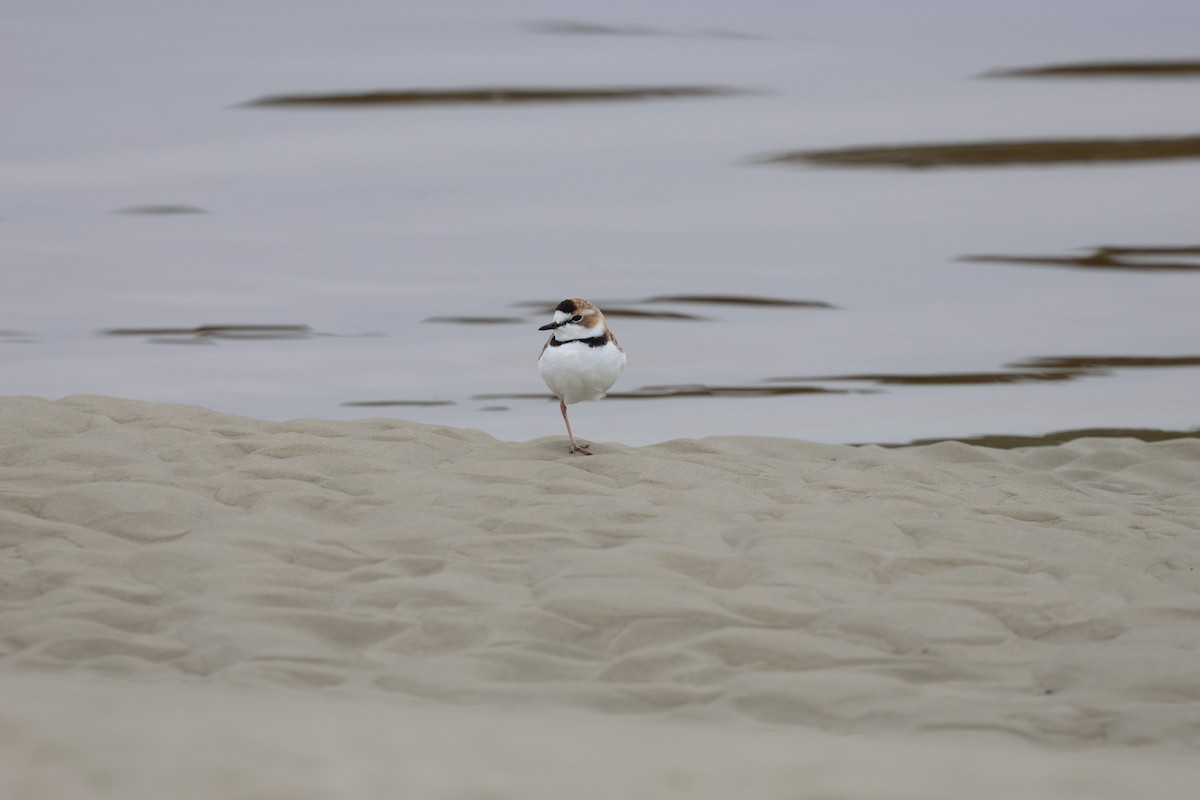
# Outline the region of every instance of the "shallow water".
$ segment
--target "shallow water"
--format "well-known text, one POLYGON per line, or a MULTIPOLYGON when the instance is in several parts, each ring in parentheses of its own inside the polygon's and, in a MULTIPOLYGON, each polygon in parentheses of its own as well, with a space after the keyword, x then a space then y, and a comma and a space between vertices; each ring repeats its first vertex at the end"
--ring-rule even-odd
POLYGON ((535 368, 548 306, 581 295, 605 307, 630 363, 611 400, 571 411, 580 438, 635 443, 718 434, 785 435, 838 443, 1046 433, 1079 429, 1193 429, 1200 425, 1197 227, 1200 109, 1194 58, 1200 6, 1159 0, 1106 3, 862 2, 821 9, 802 4, 470 3, 413 7, 371 0, 346 4, 213 2, 187 12, 150 2, 11 5, 1 86, 9 106, 0 159, 0 243, 5 290, 0 298, 0 394, 96 393, 186 403, 268 418, 391 416, 481 429, 508 439, 564 434, 535 368), (765 163, 773 155, 857 152, 853 170, 828 159, 765 163), (897 169, 896 153, 936 169, 897 169), (266 98, 306 100, 289 105, 249 105, 266 98))

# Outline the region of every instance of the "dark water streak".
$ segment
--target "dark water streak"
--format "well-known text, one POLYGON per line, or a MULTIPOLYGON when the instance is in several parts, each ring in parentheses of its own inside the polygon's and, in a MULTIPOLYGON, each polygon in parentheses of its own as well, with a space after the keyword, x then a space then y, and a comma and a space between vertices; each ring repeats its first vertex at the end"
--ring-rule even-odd
POLYGON ((707 38, 743 40, 760 40, 766 37, 740 31, 723 29, 702 29, 677 31, 637 24, 627 24, 617 25, 565 20, 543 20, 529 23, 526 27, 537 33, 553 35, 584 36, 607 36, 678 37, 707 38))
POLYGON ((224 339, 306 339, 319 335, 308 325, 233 324, 235 325, 204 325, 192 328, 114 328, 101 331, 104 336, 179 337, 204 337, 224 339))
POLYGON ((1191 79, 1200 78, 1200 60, 1165 60, 1161 61, 1132 61, 1086 62, 991 70, 978 77, 985 78, 1069 78, 1101 79, 1124 78, 1151 79, 1191 79))
POLYGON ((585 102, 609 102, 717 97, 749 94, 748 90, 720 86, 684 85, 663 86, 589 87, 472 87, 438 89, 427 88, 336 93, 286 94, 266 96, 242 103, 237 107, 252 108, 285 107, 359 108, 366 107, 415 106, 472 104, 519 104, 585 102))
POLYGON ((1185 355, 1183 356, 1062 356, 1033 358, 1010 365, 1019 368, 1034 368, 1080 370, 1140 368, 1189 367, 1200 367, 1200 355, 1185 355))
POLYGON ((387 407, 435 407, 456 405, 454 401, 442 400, 379 400, 377 401, 347 401, 339 404, 343 407, 359 407, 364 408, 387 407))
POLYGON ((528 320, 518 317, 472 316, 434 316, 423 319, 424 323, 471 325, 492 325, 525 324, 528 320))
POLYGON ((729 305, 835 309, 834 305, 823 301, 729 295, 665 295, 646 298, 640 302, 645 303, 671 303, 729 305))
MULTIPOLYGON (((607 393, 606 400, 635 400, 692 397, 759 397, 792 395, 869 394, 874 392, 867 390, 834 389, 818 386, 736 385, 713 386, 702 384, 684 384, 678 385, 645 386, 635 390, 607 393)), ((545 393, 508 393, 504 394, 481 394, 472 396, 473 400, 524 399, 555 400, 555 396, 545 393)))
POLYGON ((198 214, 209 214, 206 210, 194 206, 181 204, 148 204, 128 207, 117 209, 111 213, 117 214, 159 216, 198 214))
POLYGON ((917 439, 906 443, 880 443, 879 446, 891 448, 940 444, 946 442, 955 442, 973 446, 1007 449, 1061 445, 1080 438, 1130 438, 1145 442, 1155 442, 1189 438, 1200 438, 1200 429, 1188 430, 1166 430, 1147 428, 1085 428, 1059 431, 1035 436, 997 434, 962 437, 930 438, 917 439))
POLYGON ((768 164, 911 169, 916 170, 968 167, 996 167, 1189 159, 1200 158, 1200 135, 1174 137, 1062 139, 932 143, 896 145, 862 146, 817 150, 791 151, 759 158, 755 163, 768 164))
POLYGON ((1148 273, 1153 272, 1171 273, 1200 271, 1200 246, 1187 245, 1183 246, 1136 247, 1132 246, 1101 246, 1092 249, 1090 253, 1064 256, 1041 255, 982 254, 961 256, 956 260, 967 263, 986 263, 1060 267, 1095 270, 1113 270, 1148 273), (1178 260, 1158 260, 1165 256, 1198 256, 1196 261, 1178 260))
POLYGON ((846 381, 867 382, 883 385, 928 386, 949 385, 1008 384, 1020 383, 1073 380, 1081 377, 1098 375, 1103 373, 1081 368, 1056 371, 955 373, 933 374, 893 374, 885 373, 841 375, 803 378, 772 378, 767 380, 786 382, 804 381, 825 382, 841 382, 846 381))

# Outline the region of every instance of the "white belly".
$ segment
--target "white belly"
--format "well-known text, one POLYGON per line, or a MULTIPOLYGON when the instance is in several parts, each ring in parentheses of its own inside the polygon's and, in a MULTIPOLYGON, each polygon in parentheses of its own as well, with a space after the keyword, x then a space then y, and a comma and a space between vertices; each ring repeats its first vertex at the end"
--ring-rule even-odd
POLYGON ((539 371, 546 384, 553 393, 568 405, 587 400, 600 400, 616 381, 625 367, 626 355, 614 344, 608 341, 604 346, 594 348, 582 343, 569 342, 556 347, 547 347, 539 360, 539 371))

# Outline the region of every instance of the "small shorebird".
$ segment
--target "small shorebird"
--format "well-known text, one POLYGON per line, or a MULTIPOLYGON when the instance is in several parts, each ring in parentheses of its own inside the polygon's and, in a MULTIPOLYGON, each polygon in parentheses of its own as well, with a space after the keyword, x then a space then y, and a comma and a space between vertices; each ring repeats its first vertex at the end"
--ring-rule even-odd
POLYGON ((548 387, 560 399, 560 408, 567 430, 572 452, 590 455, 587 445, 576 443, 568 420, 567 405, 582 401, 602 399, 621 374, 626 364, 626 356, 607 327, 601 310, 582 298, 570 298, 560 303, 555 309, 553 322, 538 329, 552 332, 541 353, 538 364, 540 374, 548 387))

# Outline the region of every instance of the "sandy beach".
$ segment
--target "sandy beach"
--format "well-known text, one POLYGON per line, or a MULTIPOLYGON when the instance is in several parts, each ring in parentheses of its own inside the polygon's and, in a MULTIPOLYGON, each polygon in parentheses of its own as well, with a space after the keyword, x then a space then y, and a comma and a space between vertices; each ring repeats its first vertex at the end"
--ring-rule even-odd
POLYGON ((0 796, 11 798, 368 798, 388 796, 447 798, 1178 798, 1194 796, 1200 769, 1200 440, 1079 439, 1062 445, 1006 451, 952 443, 895 449, 822 445, 787 438, 717 437, 634 447, 598 441, 591 457, 571 456, 561 435, 512 444, 479 432, 392 420, 268 422, 183 406, 92 396, 63 398, 0 397, 0 796))

